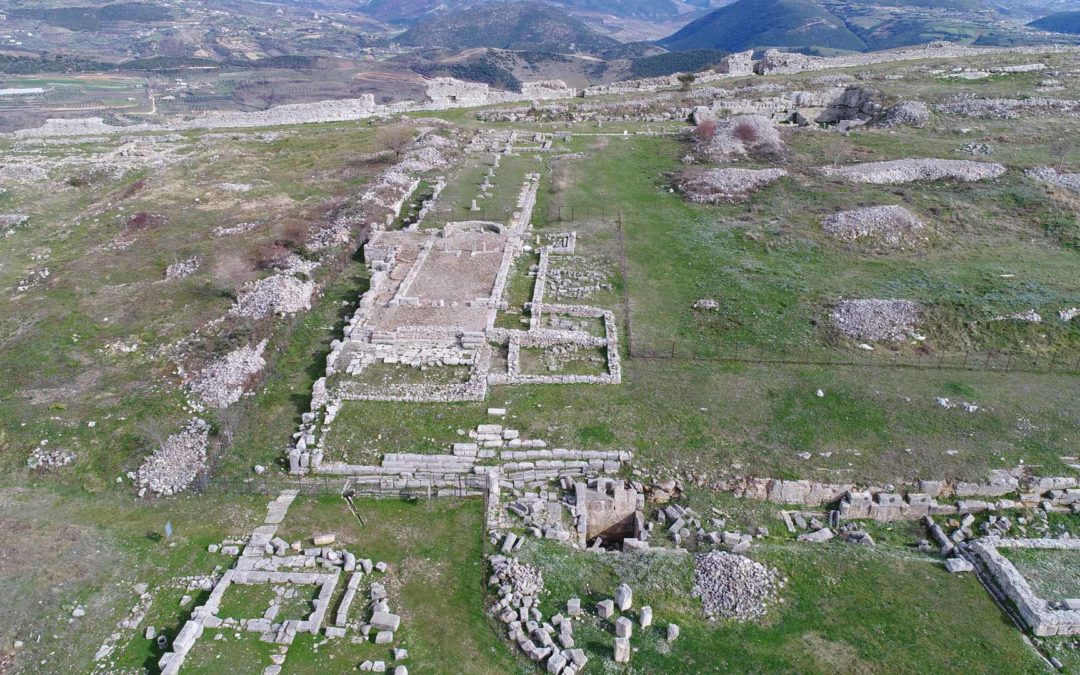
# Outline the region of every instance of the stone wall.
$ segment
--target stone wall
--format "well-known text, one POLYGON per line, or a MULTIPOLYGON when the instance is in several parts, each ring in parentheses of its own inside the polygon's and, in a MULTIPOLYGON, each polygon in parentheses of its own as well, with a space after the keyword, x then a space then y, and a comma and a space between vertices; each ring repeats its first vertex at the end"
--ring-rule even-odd
POLYGON ((1009 559, 1000 553, 1000 548, 1027 548, 1072 551, 1080 550, 1080 540, 1072 539, 1000 539, 993 536, 971 542, 970 551, 1000 590, 1011 600, 1028 628, 1037 636, 1068 635, 1080 635, 1080 611, 1076 610, 1051 608, 1047 599, 1039 597, 1009 559))

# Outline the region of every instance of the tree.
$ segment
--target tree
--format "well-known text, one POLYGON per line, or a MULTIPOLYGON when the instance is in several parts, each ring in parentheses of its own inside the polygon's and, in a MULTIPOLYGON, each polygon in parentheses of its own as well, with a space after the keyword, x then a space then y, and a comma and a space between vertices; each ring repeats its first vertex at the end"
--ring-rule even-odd
POLYGON ((1049 149, 1052 157, 1057 161, 1057 169, 1059 172, 1063 170, 1067 160, 1074 148, 1074 140, 1063 137, 1051 142, 1049 149))
POLYGON ((681 85, 681 89, 684 91, 688 91, 696 79, 695 75, 691 73, 683 73, 679 75, 678 74, 677 79, 681 85))
POLYGON ((400 158, 403 153, 409 146, 412 142, 414 138, 414 130, 408 126, 398 125, 385 127, 377 132, 375 139, 376 146, 383 150, 393 152, 396 158, 400 158))

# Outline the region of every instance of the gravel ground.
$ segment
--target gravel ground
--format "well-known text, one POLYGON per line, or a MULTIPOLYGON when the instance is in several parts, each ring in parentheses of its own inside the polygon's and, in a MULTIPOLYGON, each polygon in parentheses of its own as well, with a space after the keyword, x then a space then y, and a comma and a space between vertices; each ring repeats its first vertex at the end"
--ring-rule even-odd
POLYGON ((692 201, 698 203, 712 203, 740 201, 756 190, 769 184, 787 175, 785 170, 776 168, 757 170, 732 168, 728 169, 713 169, 689 172, 683 175, 678 184, 679 189, 692 201))
POLYGON ((782 583, 777 571, 743 556, 720 551, 695 555, 695 575, 692 596, 701 598, 705 613, 708 617, 731 618, 740 621, 751 621, 763 617, 782 583))
POLYGON ((903 207, 896 205, 889 205, 864 208, 840 212, 824 219, 822 224, 825 232, 837 238, 848 241, 867 239, 879 242, 891 248, 908 248, 926 243, 926 227, 915 215, 903 207))
POLYGON ((822 167, 821 171, 827 176, 846 179, 855 182, 877 184, 899 184, 917 181, 932 180, 955 179, 965 181, 975 181, 999 177, 1005 173, 1005 167, 1001 164, 961 160, 927 159, 907 159, 866 163, 840 167, 822 167))
POLYGON ((831 315, 834 324, 843 334, 856 339, 875 341, 898 341, 914 337, 921 318, 921 308, 916 302, 906 300, 870 299, 844 300, 838 302, 831 315))

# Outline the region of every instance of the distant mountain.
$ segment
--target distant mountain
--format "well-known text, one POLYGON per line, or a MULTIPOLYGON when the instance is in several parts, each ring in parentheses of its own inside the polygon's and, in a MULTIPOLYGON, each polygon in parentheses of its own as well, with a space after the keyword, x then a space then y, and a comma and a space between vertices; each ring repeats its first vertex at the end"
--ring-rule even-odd
POLYGON ((1080 34, 1080 11, 1069 11, 1065 12, 1059 12, 1036 20, 1029 23, 1028 26, 1041 30, 1055 32, 1075 34, 1080 34))
MULTIPOLYGON (((664 20, 700 10, 691 3, 673 0, 544 0, 549 4, 575 12, 643 20, 664 20)), ((488 3, 494 0, 356 0, 355 6, 362 12, 380 20, 404 23, 413 23, 438 13, 458 11, 488 3)), ((707 7, 710 0, 699 0, 707 7)), ((288 0, 271 0, 279 2, 288 0)))
POLYGON ((694 21, 670 36, 659 41, 661 45, 672 50, 711 49, 734 51, 763 47, 807 48, 812 47, 853 51, 865 51, 867 44, 850 30, 842 19, 828 11, 812 0, 739 0, 733 4, 718 9, 694 21))
POLYGON ((685 13, 687 8, 681 3, 677 3, 672 0, 551 0, 554 2, 572 9, 613 15, 621 17, 641 19, 669 19, 685 13))
POLYGON ((616 40, 594 31, 578 19, 557 8, 538 2, 495 2, 453 11, 424 20, 398 37, 396 41, 405 45, 431 47, 442 46, 458 49, 481 47, 534 51, 599 53, 618 44, 616 40))

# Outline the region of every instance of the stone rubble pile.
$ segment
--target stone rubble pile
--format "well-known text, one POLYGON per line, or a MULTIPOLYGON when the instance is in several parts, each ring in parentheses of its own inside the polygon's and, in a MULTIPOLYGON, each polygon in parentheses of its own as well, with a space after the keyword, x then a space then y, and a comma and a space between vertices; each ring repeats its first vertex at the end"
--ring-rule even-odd
POLYGON ((228 313, 242 317, 260 319, 275 315, 288 315, 310 309, 316 286, 311 279, 301 279, 291 274, 279 273, 250 283, 244 286, 239 297, 228 313))
POLYGON ((884 127, 892 127, 903 126, 921 128, 929 122, 930 110, 926 104, 920 101, 903 101, 886 110, 881 123, 884 127))
POLYGON ((968 160, 955 160, 923 158, 919 159, 906 159, 858 164, 840 167, 824 167, 820 169, 826 176, 845 179, 854 182, 876 184, 901 184, 910 182, 952 179, 967 181, 975 181, 996 178, 1004 174, 1006 170, 1002 164, 979 162, 968 160))
POLYGON ((39 445, 30 454, 27 460, 27 466, 32 470, 40 469, 45 470, 57 468, 69 465, 75 461, 77 455, 73 452, 62 448, 49 448, 46 444, 45 446, 39 445))
POLYGON ((748 197, 751 193, 788 175, 785 170, 776 168, 755 170, 751 169, 729 168, 686 172, 678 182, 678 187, 690 201, 697 203, 716 203, 740 201, 748 197))
POLYGON ((182 279, 192 275, 199 269, 201 261, 197 255, 171 264, 166 268, 165 277, 168 280, 182 279))
POLYGON ((916 330, 921 320, 921 309, 918 303, 909 300, 860 299, 856 300, 843 300, 837 303, 831 314, 833 325, 844 334, 855 339, 875 341, 898 341, 918 337, 916 330))
POLYGON ((1027 310, 1007 315, 1001 315, 994 317, 993 321, 1005 321, 1009 320, 1030 323, 1041 323, 1043 319, 1041 315, 1034 309, 1027 310))
POLYGON ((268 340, 264 340, 253 347, 245 346, 230 353, 206 367, 188 384, 189 389, 201 398, 204 403, 214 408, 226 408, 239 400, 253 377, 263 370, 266 364, 263 354, 268 340))
POLYGON ((985 143, 966 143, 961 149, 961 151, 967 154, 975 156, 988 156, 992 155, 994 151, 993 146, 985 143))
POLYGON ((775 124, 767 117, 755 114, 728 117, 716 121, 715 132, 710 139, 698 141, 696 152, 700 160, 710 162, 727 162, 744 158, 749 156, 772 158, 782 154, 786 147, 775 124))
POLYGON ((253 189, 252 185, 246 183, 222 182, 217 185, 217 188, 222 191, 234 193, 246 193, 253 189))
POLYGON ((1063 173, 1049 167, 1035 167, 1025 171, 1025 175, 1033 179, 1038 181, 1055 185, 1080 193, 1080 173, 1063 173))
POLYGON ((159 495, 167 496, 183 491, 206 466, 206 457, 210 425, 200 418, 192 418, 181 432, 169 436, 161 446, 148 456, 133 477, 140 488, 138 496, 143 496, 148 490, 159 495))
POLYGON ((825 232, 835 237, 848 241, 867 239, 879 242, 891 248, 907 248, 926 243, 925 225, 911 212, 899 205, 886 205, 839 212, 824 219, 822 225, 825 232))
POLYGON ((692 595, 701 598, 705 614, 710 618, 728 618, 740 621, 753 621, 763 617, 784 582, 777 571, 741 555, 717 551, 695 555, 695 574, 692 595))

